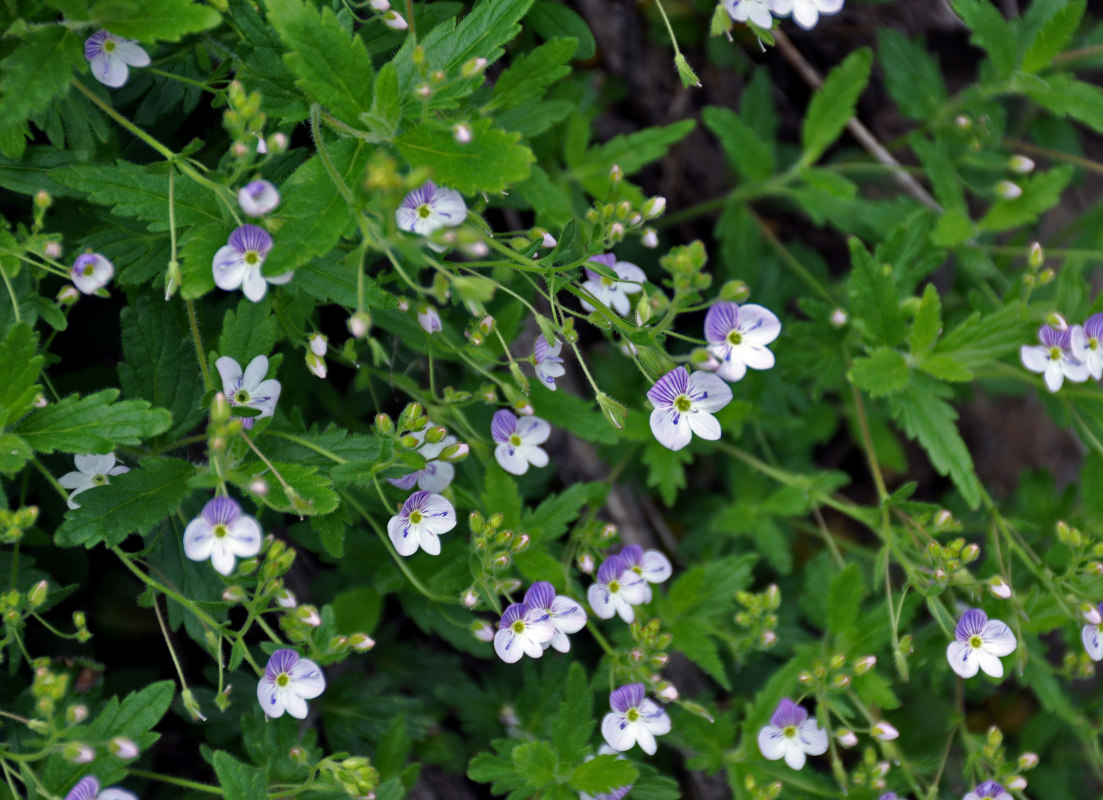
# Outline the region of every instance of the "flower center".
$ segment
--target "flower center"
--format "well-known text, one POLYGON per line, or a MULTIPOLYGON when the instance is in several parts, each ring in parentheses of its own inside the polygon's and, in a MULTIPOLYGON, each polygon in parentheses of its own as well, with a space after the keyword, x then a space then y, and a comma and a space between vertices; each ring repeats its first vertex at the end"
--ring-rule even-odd
POLYGON ((618 581, 614 580, 609 583, 608 586, 610 593, 618 593, 620 587, 618 581))
POLYGON ((1088 341, 1087 345, 1089 350, 1097 350, 1099 347, 1099 340, 1095 337, 1091 337, 1088 341))
POLYGON ((741 344, 742 340, 742 335, 738 330, 734 330, 728 333, 726 338, 729 344, 733 345, 737 345, 741 344))
POLYGON ((615 281, 611 279, 606 277, 601 277, 601 285, 607 288, 614 287, 615 281))
POLYGON ((250 400, 250 393, 241 388, 234 394, 233 398, 236 403, 243 405, 248 404, 250 400))
POLYGON ((635 722, 639 720, 640 716, 639 711, 635 708, 630 708, 626 713, 626 717, 629 722, 635 722))
POLYGON ((793 725, 788 725, 783 728, 782 734, 787 738, 795 738, 797 734, 797 727, 793 725))
POLYGON ((676 410, 681 413, 688 413, 692 407, 692 402, 687 395, 681 394, 673 401, 673 405, 676 410))
POLYGON ((979 635, 975 634, 969 638, 969 646, 975 649, 980 649, 983 645, 983 640, 979 635))
POLYGON ((283 688, 288 686, 290 682, 290 676, 286 673, 280 673, 277 677, 275 682, 279 687, 283 688))
POLYGON ((97 474, 93 476, 92 480, 94 484, 101 485, 107 483, 107 477, 103 474, 97 474))
POLYGON ((519 619, 512 624, 511 629, 517 636, 523 633, 525 629, 525 625, 524 621, 519 619))
POLYGON ((260 263, 261 259, 259 252, 252 250, 247 250, 244 254, 243 259, 246 264, 251 265, 256 265, 260 263))
POLYGON ((88 263, 82 268, 81 272, 84 277, 89 277, 93 276, 95 271, 95 267, 93 263, 88 263))
POLYGON ((509 437, 509 444, 514 447, 521 447, 522 443, 521 437, 515 433, 509 437))
POLYGON ((115 42, 107 38, 103 44, 103 48, 104 52, 110 53, 114 51, 117 46, 115 42))
POLYGON ((422 512, 415 510, 410 513, 409 518, 409 522, 414 525, 418 524, 424 519, 422 512))
POLYGON ((430 206, 427 204, 423 204, 418 207, 416 211, 417 215, 421 219, 427 219, 431 217, 432 212, 430 206))
POLYGON ((220 539, 226 537, 229 533, 228 528, 223 524, 216 524, 213 528, 213 534, 215 537, 220 539))
POLYGON ((1062 355, 1062 351, 1060 347, 1056 346, 1049 347, 1049 359, 1055 361, 1060 360, 1062 355))

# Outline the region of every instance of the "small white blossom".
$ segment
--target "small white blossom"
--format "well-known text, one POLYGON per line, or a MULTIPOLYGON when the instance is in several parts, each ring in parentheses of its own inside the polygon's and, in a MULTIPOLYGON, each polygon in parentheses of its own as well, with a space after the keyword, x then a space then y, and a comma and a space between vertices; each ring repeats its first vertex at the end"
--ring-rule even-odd
POLYGON ((185 556, 194 561, 201 561, 209 558, 215 570, 223 575, 228 575, 234 570, 235 558, 250 558, 260 552, 262 541, 261 527, 254 517, 243 514, 240 505, 230 497, 218 496, 209 501, 198 516, 187 525, 183 538, 185 556))
POLYGON ((568 634, 576 633, 584 627, 588 618, 581 604, 568 597, 556 594, 554 588, 549 582, 540 581, 532 584, 524 596, 524 603, 545 614, 554 626, 554 634, 543 646, 550 646, 560 652, 567 653, 570 649, 568 634))
POLYGON ((525 603, 513 603, 506 608, 494 637, 494 648, 499 657, 507 663, 514 663, 526 654, 533 658, 539 658, 556 633, 556 627, 547 611, 525 603))
POLYGON ((282 388, 278 380, 265 378, 268 372, 269 364, 267 356, 259 355, 252 359, 243 372, 239 363, 231 357, 223 356, 216 360, 215 365, 223 383, 223 392, 231 405, 252 408, 261 412, 255 417, 242 417, 243 428, 251 429, 257 419, 273 416, 282 388))
POLYGON ((94 78, 110 88, 118 88, 124 85, 128 78, 129 66, 142 67, 150 66, 151 61, 149 55, 136 41, 125 39, 101 29, 92 34, 85 42, 84 53, 94 78))
POLYGON ((602 619, 609 619, 617 614, 626 624, 634 621, 634 606, 648 602, 651 596, 651 590, 644 578, 632 570, 622 556, 614 555, 605 560, 598 571, 595 583, 590 586, 587 593, 588 602, 596 615, 602 619))
POLYGON ((441 228, 458 226, 465 220, 467 213, 465 202, 459 192, 445 187, 439 187, 432 181, 428 181, 422 186, 406 195, 395 213, 397 226, 401 229, 424 236, 430 235, 441 228))
POLYGON ((1044 325, 1037 331, 1041 345, 1023 345, 1020 350, 1020 357, 1023 364, 1029 371, 1044 374, 1045 382, 1050 392, 1057 392, 1061 387, 1065 378, 1077 383, 1086 381, 1090 375, 1089 368, 1074 352, 1073 338, 1074 334, 1072 329, 1061 330, 1050 325, 1044 325))
MULTIPOLYGON (((647 278, 644 272, 637 266, 628 262, 618 261, 612 253, 592 256, 589 261, 601 264, 614 272, 619 279, 605 277, 588 268, 584 269, 586 278, 582 285, 599 303, 613 309, 619 316, 627 316, 631 305, 627 295, 640 293, 647 278)), ((585 300, 580 300, 582 308, 588 312, 595 311, 594 306, 585 300)))
POLYGON ((659 443, 671 450, 680 450, 689 444, 694 433, 707 440, 718 440, 723 432, 713 413, 725 407, 732 400, 732 391, 724 381, 712 374, 698 371, 690 375, 685 367, 679 366, 659 379, 646 394, 654 407, 650 417, 650 428, 659 443))
POLYGON ((1098 607, 1092 608, 1091 613, 1084 615, 1088 624, 1082 626, 1081 637, 1088 656, 1094 661, 1103 661, 1103 622, 1103 602, 1098 607))
POLYGON ((75 261, 70 273, 70 277, 78 290, 85 295, 91 295, 106 285, 114 275, 114 267, 111 261, 97 253, 86 253, 79 256, 75 261))
POLYGON ((817 25, 820 15, 832 15, 838 13, 844 5, 844 0, 770 0, 771 11, 777 16, 786 16, 791 14, 794 21, 807 31, 817 25))
POLYGON ((135 794, 117 787, 110 787, 100 790, 99 780, 94 776, 90 775, 81 779, 66 795, 65 800, 139 800, 135 794))
POLYGON ((74 456, 76 471, 67 473, 59 478, 58 482, 64 488, 72 490, 69 495, 67 504, 70 509, 76 509, 81 506, 72 499, 80 493, 92 488, 109 484, 108 476, 118 475, 128 472, 129 468, 120 464, 116 465, 116 458, 113 452, 105 455, 97 455, 91 454, 74 456))
POLYGON ((550 461, 547 452, 539 446, 548 440, 552 428, 546 421, 534 416, 524 416, 520 418, 508 409, 501 409, 494 414, 491 426, 492 439, 496 442, 495 457, 500 466, 509 473, 516 475, 524 475, 530 466, 543 467, 550 461))
POLYGON ((1016 649, 1017 640, 1007 625, 1000 620, 989 620, 985 612, 979 609, 969 609, 960 617, 955 630, 956 641, 949 643, 947 650, 947 659, 954 672, 964 678, 972 678, 980 670, 993 677, 999 678, 1003 676, 1003 665, 999 658, 1008 655, 1016 649))
POLYGON ((456 513, 451 503, 443 496, 425 491, 417 491, 410 495, 403 505, 399 513, 391 518, 388 523, 388 534, 397 552, 403 556, 410 556, 420 548, 430 555, 440 555, 441 547, 438 536, 453 529, 456 524, 456 513))
POLYGON ((709 309, 704 324, 705 337, 709 344, 707 351, 721 363, 716 373, 726 381, 737 382, 743 378, 747 369, 764 370, 772 368, 775 363, 775 357, 767 345, 776 340, 781 331, 781 325, 776 315, 764 307, 756 304, 746 304, 741 307, 734 302, 718 302, 709 309))
POLYGON ((671 729, 671 720, 664 709, 646 696, 643 684, 637 683, 619 687, 610 694, 611 712, 604 716, 601 726, 602 734, 606 742, 615 750, 623 753, 638 743, 643 751, 652 756, 657 750, 656 736, 667 734, 671 729))
POLYGON ((309 659, 301 658, 296 651, 284 648, 273 652, 266 666, 264 674, 258 682, 257 691, 258 702, 267 717, 274 718, 281 717, 285 711, 294 718, 305 719, 308 712, 307 700, 317 698, 326 688, 325 678, 318 665, 309 659))
POLYGON ((238 193, 238 202, 245 214, 251 217, 261 217, 267 215, 279 205, 281 198, 279 192, 273 184, 265 180, 255 180, 242 187, 238 193))
POLYGON ((758 736, 759 748, 764 757, 770 760, 777 760, 784 758, 790 768, 800 770, 805 764, 807 755, 821 755, 827 751, 829 742, 827 732, 817 725, 815 718, 810 718, 807 711, 787 698, 783 698, 771 718, 769 724, 760 729, 758 736))

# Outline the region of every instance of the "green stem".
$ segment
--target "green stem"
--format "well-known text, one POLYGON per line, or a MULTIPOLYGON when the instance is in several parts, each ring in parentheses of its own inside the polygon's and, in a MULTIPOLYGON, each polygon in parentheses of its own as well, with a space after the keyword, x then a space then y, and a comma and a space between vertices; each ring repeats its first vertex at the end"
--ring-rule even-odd
POLYGON ((188 599, 169 587, 156 581, 141 570, 135 565, 127 553, 116 546, 110 549, 136 577, 155 590, 171 598, 179 603, 206 625, 215 631, 221 633, 222 625, 188 599))
POLYGON ((179 786, 201 792, 223 796, 224 793, 222 789, 218 787, 168 775, 132 768, 128 768, 128 772, 131 776, 148 779, 179 786))
POLYGON ((336 169, 329 155, 321 135, 321 107, 317 104, 312 104, 310 114, 311 132, 315 147, 326 171, 337 190, 345 200, 350 209, 355 209, 356 203, 354 195, 336 169))
POLYGON ((3 280, 8 292, 12 303, 15 322, 17 323, 21 322, 21 314, 19 308, 19 304, 13 287, 7 274, 7 270, 0 266, 0 274, 3 278, 3 280))
POLYGON ((210 375, 206 361, 205 351, 198 325, 196 313, 193 301, 190 299, 185 299, 185 305, 187 310, 190 329, 205 387, 210 392, 215 388, 210 375))

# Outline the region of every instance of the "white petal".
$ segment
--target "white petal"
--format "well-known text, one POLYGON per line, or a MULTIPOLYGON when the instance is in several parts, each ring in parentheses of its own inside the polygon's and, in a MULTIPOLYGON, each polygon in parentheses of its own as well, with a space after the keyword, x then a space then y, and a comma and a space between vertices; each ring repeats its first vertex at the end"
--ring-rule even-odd
POLYGON ((308 712, 308 706, 304 699, 298 695, 290 691, 285 691, 282 698, 288 714, 298 719, 305 719, 308 712))
POLYGON ((454 468, 452 464, 438 461, 429 463, 426 468, 417 473, 417 485, 422 490, 434 493, 439 493, 448 487, 454 478, 454 468))
POLYGON ((618 275, 620 279, 618 288, 627 294, 633 294, 642 290, 642 284, 646 282, 646 275, 642 269, 636 265, 629 262, 625 262, 621 261, 614 264, 613 271, 618 275))
POLYGON ((553 620, 556 628, 560 631, 566 633, 576 633, 586 625, 587 616, 581 604, 569 598, 562 596, 557 596, 552 603, 553 620))
POLYGON ((291 690, 296 694, 306 699, 312 699, 320 695, 326 687, 326 682, 323 674, 316 663, 308 659, 300 659, 288 673, 291 680, 291 690))
POLYGON ((267 375, 269 364, 268 358, 262 355, 258 355, 252 359, 246 368, 242 380, 242 386, 251 394, 256 393, 259 385, 267 375))
POLYGON ((807 30, 811 29, 817 24, 819 17, 819 12, 814 3, 809 0, 796 0, 793 11, 793 19, 798 25, 807 30))
POLYGON ((825 15, 838 13, 842 9, 845 0, 815 0, 820 13, 825 15))
POLYGON ((618 596, 631 605, 638 605, 651 601, 651 589, 648 583, 639 575, 631 571, 627 571, 619 578, 620 588, 618 596))
POLYGON ((212 267, 214 282, 220 288, 227 291, 235 290, 240 287, 246 275, 247 267, 244 261, 243 254, 233 247, 226 245, 219 249, 213 258, 212 267))
POLYGON ((112 53, 102 52, 91 60, 90 66, 93 76, 102 83, 112 88, 119 88, 126 83, 128 76, 128 68, 125 62, 112 53))
POLYGON ((138 798, 134 793, 115 787, 111 787, 101 790, 95 800, 138 800, 138 798))
POLYGON ((628 722, 624 713, 610 712, 604 716, 601 727, 603 738, 615 750, 623 752, 631 748, 636 742, 637 726, 628 722))
POLYGON ((975 649, 966 643, 955 641, 949 644, 947 650, 947 660, 954 672, 964 678, 970 678, 976 675, 979 667, 975 649))
POLYGON ((74 460, 76 468, 87 475, 92 476, 99 474, 108 474, 115 464, 116 459, 113 453, 103 455, 96 455, 92 454, 84 455, 75 455, 74 460))
POLYGON ((527 626, 524 634, 517 637, 517 641, 523 649, 526 655, 532 658, 538 658, 542 657, 545 644, 550 642, 550 638, 543 641, 537 639, 530 635, 530 626, 527 626))
POLYGON ((425 518, 423 524, 425 528, 435 534, 445 533, 453 529, 456 524, 456 513, 451 503, 441 495, 431 495, 421 508, 425 518))
POLYGON ((507 663, 514 663, 518 661, 524 653, 523 649, 512 630, 501 629, 495 634, 494 641, 494 645, 495 651, 500 658, 507 663))
POLYGON ((521 438, 523 443, 527 445, 538 445, 546 442, 550 435, 551 427, 546 421, 540 418, 531 416, 522 416, 518 421, 516 431, 521 438))
POLYGON ((452 227, 460 225, 466 219, 467 209, 462 196, 459 192, 449 188, 439 187, 430 206, 433 216, 441 225, 452 227))
POLYGON ((418 530, 418 542, 422 550, 431 555, 439 555, 441 551, 441 545, 437 536, 426 528, 423 527, 418 530))
POLYGON ((658 442, 669 449, 677 451, 688 445, 692 438, 692 432, 684 414, 678 414, 671 408, 655 408, 650 415, 650 426, 653 434, 658 442))
POLYGON ((259 265, 247 266, 242 284, 242 290, 246 297, 253 302, 258 302, 265 296, 268 284, 263 277, 259 265))
POLYGON ((721 438, 722 430, 718 421, 710 413, 703 412, 691 412, 686 415, 686 420, 693 433, 707 440, 717 440, 721 438))
POLYGON ((188 524, 184 532, 183 543, 185 555, 193 561, 201 561, 210 558, 215 539, 211 526, 201 517, 197 517, 188 524))
POLYGON ((1082 627, 1081 635, 1083 644, 1087 653, 1092 660, 1097 662, 1103 660, 1103 640, 1100 638, 1098 625, 1086 625, 1082 627))
POLYGON ((767 725, 760 729, 758 736, 758 746, 763 756, 767 759, 773 761, 781 759, 785 755, 786 745, 786 740, 780 728, 771 725, 767 725))
POLYGON ((630 302, 625 292, 616 287, 609 290, 609 298, 611 306, 618 315, 623 317, 627 315, 631 307, 630 302))
POLYGON ((266 680, 262 678, 258 683, 257 690, 257 696, 259 705, 267 716, 273 718, 277 718, 282 716, 285 710, 274 682, 266 680))
POLYGON ((639 706, 642 725, 648 732, 657 736, 669 733, 671 729, 671 720, 669 716, 660 706, 650 699, 645 699, 639 706))
POLYGON ((146 51, 140 45, 135 42, 126 40, 118 39, 116 43, 115 51, 114 55, 130 66, 141 67, 145 67, 149 66, 151 62, 150 57, 146 51))
POLYGON ((610 619, 615 615, 616 611, 612 601, 612 596, 606 587, 600 584, 595 583, 590 586, 587 591, 587 599, 591 608, 598 617, 602 619, 610 619))
POLYGON ((794 739, 786 738, 784 744, 785 748, 784 757, 786 764, 791 768, 795 770, 801 770, 806 762, 806 755, 804 751, 794 739))
POLYGON ((992 677, 999 678, 1003 677, 1004 671, 1002 663, 998 657, 983 649, 976 650, 976 659, 980 670, 992 677))
POLYGON ((691 398, 694 410, 702 410, 710 413, 720 410, 732 401, 732 389, 720 378, 710 372, 696 371, 689 376, 686 393, 691 398))
POLYGON ((740 381, 746 375, 747 367, 745 363, 738 357, 733 348, 725 348, 724 356, 720 357, 721 365, 715 373, 724 380, 732 383, 740 381))
POLYGON ((625 599, 620 593, 611 595, 613 606, 618 616, 626 623, 631 624, 634 620, 634 608, 625 599))
POLYGON ((1029 371, 1037 373, 1044 373, 1049 365, 1049 360, 1048 355, 1049 349, 1040 345, 1023 345, 1020 350, 1020 357, 1023 364, 1029 371))
POLYGON ((94 487, 94 484, 90 482, 86 485, 76 489, 70 493, 67 499, 67 504, 68 508, 74 510, 80 508, 80 505, 73 500, 77 495, 94 487))
POLYGON ((119 465, 109 470, 106 474, 113 476, 123 474, 130 471, 130 467, 119 465))
POLYGON ((555 634, 548 644, 557 651, 562 653, 566 653, 570 651, 570 641, 568 636, 560 630, 556 630, 555 634))
POLYGON ((94 486, 92 476, 81 471, 72 471, 62 476, 58 479, 58 483, 64 488, 69 489, 88 489, 94 486))
POLYGON ((213 537, 210 556, 212 565, 216 571, 227 577, 234 569, 235 559, 234 555, 229 545, 225 539, 220 539, 213 537))
POLYGON ((529 463, 522 452, 522 448, 514 448, 508 442, 499 444, 495 447, 495 457, 499 465, 506 471, 514 475, 522 475, 526 473, 529 467, 529 463))
POLYGON ((409 530, 408 522, 400 515, 395 515, 388 521, 388 534, 397 552, 403 556, 410 556, 419 548, 417 535, 409 530))
POLYGON ((654 734, 645 726, 636 722, 637 727, 635 732, 638 743, 643 751, 649 755, 654 755, 657 749, 657 745, 654 734))
POLYGON ((991 620, 985 624, 980 634, 983 642, 983 649, 988 652, 1000 657, 1008 655, 1016 649, 1017 641, 1013 633, 1006 624, 998 620, 991 620))
POLYGON ((781 325, 776 315, 771 311, 762 306, 755 304, 745 304, 739 308, 739 329, 744 343, 760 346, 766 345, 774 341, 780 333, 781 325))
POLYGON ((545 467, 549 462, 549 457, 546 451, 535 445, 524 444, 518 449, 522 456, 527 461, 533 466, 539 468, 545 467))
POLYGON ((275 285, 284 285, 291 281, 294 275, 294 271, 290 271, 276 275, 263 276, 267 283, 275 285))
POLYGON ((216 368, 222 380, 223 386, 223 392, 227 397, 231 397, 237 390, 241 384, 241 380, 243 376, 241 367, 236 360, 227 356, 223 356, 215 361, 216 368))
POLYGON ((758 370, 764 370, 771 369, 775 364, 775 357, 771 350, 763 346, 748 344, 739 345, 738 354, 748 367, 758 370))
POLYGON ((660 583, 666 581, 672 574, 672 565, 668 558, 662 553, 656 550, 650 550, 645 552, 641 562, 642 575, 649 583, 660 583))
POLYGON ((1081 361, 1074 361, 1067 359, 1062 359, 1061 364, 1061 368, 1064 375, 1071 381, 1078 383, 1086 381, 1090 375, 1088 365, 1081 361))
POLYGON ((229 535, 223 540, 231 553, 242 558, 249 558, 259 553, 262 542, 262 533, 259 525, 255 518, 247 515, 243 515, 233 522, 228 528, 229 535))
POLYGON ((821 755, 827 751, 829 743, 826 731, 818 726, 817 720, 813 717, 807 719, 798 726, 797 732, 803 751, 810 755, 821 755))

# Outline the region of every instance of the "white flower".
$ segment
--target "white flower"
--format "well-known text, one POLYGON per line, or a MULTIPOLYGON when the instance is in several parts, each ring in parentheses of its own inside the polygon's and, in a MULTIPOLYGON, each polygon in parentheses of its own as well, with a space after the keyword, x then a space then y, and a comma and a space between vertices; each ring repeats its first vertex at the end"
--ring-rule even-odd
POLYGON ((441 319, 437 310, 427 304, 422 304, 417 311, 417 319, 418 323, 426 333, 431 334, 441 331, 442 326, 441 319))
POLYGON ((610 706, 612 711, 604 716, 601 726, 602 734, 606 742, 615 750, 625 752, 638 743, 643 751, 652 756, 657 750, 656 736, 668 733, 671 729, 671 721, 664 709, 646 697, 643 683, 637 683, 619 687, 610 694, 610 706))
POLYGON ((101 29, 90 36, 86 41, 84 47, 85 58, 89 61, 92 74, 95 79, 111 88, 118 88, 124 85, 128 78, 128 66, 145 67, 152 63, 148 54, 136 41, 124 39, 101 29))
POLYGON ((609 619, 618 614, 625 623, 630 623, 635 619, 633 606, 648 602, 651 596, 651 589, 641 575, 630 569, 625 559, 619 555, 614 555, 605 560, 598 571, 596 581, 588 589, 587 598, 591 607, 600 619, 609 619))
POLYGON ((547 611, 533 606, 526 602, 512 604, 506 608, 494 637, 494 648, 499 657, 507 663, 514 663, 526 654, 533 658, 541 657, 545 648, 555 635, 556 627, 547 611))
POLYGON ((1103 640, 1101 636, 1103 632, 1103 602, 1097 607, 1093 608, 1084 616, 1088 624, 1082 627, 1081 636, 1086 652, 1093 661, 1103 661, 1103 640))
POLYGON ((1009 627, 1000 620, 989 620, 984 611, 977 609, 969 609, 960 617, 955 630, 956 641, 949 643, 947 650, 947 659, 952 669, 963 678, 972 678, 980 670, 993 677, 999 678, 1003 676, 1003 666, 999 658, 1008 655, 1016 649, 1017 641, 1009 627))
POLYGON ((109 484, 108 476, 117 475, 128 472, 129 468, 120 464, 116 466, 116 458, 113 452, 105 455, 78 455, 74 457, 76 471, 67 473, 60 478, 58 482, 64 488, 72 490, 69 495, 67 502, 69 509, 76 509, 81 506, 72 499, 80 493, 92 488, 109 484))
POLYGON ((713 374, 698 371, 690 375, 685 367, 679 366, 659 379, 646 394, 654 407, 650 417, 650 427, 659 443, 671 450, 680 450, 689 444, 694 433, 707 440, 718 440, 722 429, 712 413, 726 406, 732 400, 732 391, 725 382, 713 374))
POLYGON ((550 646, 563 653, 570 651, 570 643, 567 635, 576 633, 586 625, 587 616, 580 604, 568 597, 557 595, 551 583, 544 581, 539 581, 531 585, 524 597, 524 604, 545 614, 554 625, 554 634, 543 646, 550 646))
POLYGON ((229 575, 235 567, 235 557, 250 558, 260 552, 262 541, 261 529, 256 519, 242 513, 241 506, 231 498, 220 496, 212 499, 205 505, 200 514, 187 525, 183 539, 185 556, 194 561, 201 561, 209 558, 215 570, 223 575, 229 575))
POLYGON ((892 725, 884 721, 880 721, 875 723, 871 730, 871 735, 875 738, 882 741, 891 741, 899 737, 899 731, 892 725))
POLYGON ((545 467, 549 461, 548 453, 540 447, 549 438, 551 429, 549 424, 544 420, 534 416, 526 416, 519 419, 514 413, 506 409, 502 409, 496 412, 492 420, 491 431, 493 440, 497 443, 495 450, 495 458, 503 469, 515 475, 522 475, 526 473, 530 464, 536 467, 545 467))
POLYGON ((395 214, 398 227, 403 230, 422 235, 427 236, 444 227, 454 227, 460 225, 466 219, 467 211, 465 203, 459 192, 445 187, 439 187, 431 180, 406 195, 395 214))
POLYGON ((1092 378, 1099 380, 1103 375, 1103 313, 1098 313, 1089 317, 1083 326, 1074 326, 1072 330, 1071 345, 1074 357, 1085 364, 1092 378))
POLYGON ((311 660, 301 658, 296 651, 289 649, 279 649, 272 653, 263 676, 258 682, 257 692, 258 702, 266 715, 272 718, 278 718, 285 712, 298 719, 304 719, 308 712, 306 700, 318 697, 326 687, 325 678, 317 664, 311 660))
POLYGON ((81 779, 66 795, 65 800, 139 800, 135 794, 117 787, 110 787, 100 790, 98 779, 94 776, 89 775, 81 779))
MULTIPOLYGON (((640 293, 646 280, 646 274, 637 266, 628 262, 618 261, 612 253, 592 256, 589 261, 599 263, 611 270, 618 276, 619 280, 604 277, 593 270, 585 269, 586 279, 582 285, 599 303, 614 310, 620 316, 626 316, 630 309, 630 301, 626 295, 640 293)), ((584 299, 579 302, 585 311, 591 312, 595 307, 584 299)))
POLYGON ((70 273, 70 277, 78 290, 85 295, 91 295, 106 285, 114 275, 113 263, 98 253, 86 253, 79 256, 75 261, 70 273))
POLYGON ((741 307, 734 302, 718 302, 709 309, 704 324, 705 337, 709 344, 708 352, 721 362, 717 374, 726 381, 737 382, 743 378, 748 367, 758 370, 771 369, 775 363, 774 355, 766 346, 777 338, 781 330, 781 325, 776 315, 761 305, 747 304, 741 307))
POLYGON ((456 513, 451 503, 443 496, 425 491, 418 491, 409 496, 398 513, 388 521, 388 534, 396 550, 400 555, 411 556, 419 547, 431 555, 437 555, 442 551, 438 536, 453 529, 456 524, 456 513))
POLYGON ((817 725, 814 718, 810 718, 807 711, 787 698, 783 698, 771 718, 769 724, 760 729, 758 736, 758 744, 763 756, 769 760, 777 760, 784 758, 790 768, 798 770, 804 766, 807 755, 821 755, 828 750, 828 736, 825 730, 817 725))
POLYGON ((964 796, 963 800, 1011 800, 1011 795, 999 784, 993 781, 988 781, 979 785, 971 792, 964 796))
POLYGON ((838 13, 844 5, 844 0, 770 0, 771 11, 778 16, 785 16, 791 13, 794 21, 801 27, 807 30, 813 28, 818 23, 820 15, 832 15, 838 13))
POLYGON ((734 21, 745 23, 749 20, 758 26, 767 30, 771 28, 773 23, 773 18, 771 14, 770 0, 724 0, 725 9, 734 21))
POLYGON ((454 467, 449 462, 437 459, 450 446, 458 444, 456 437, 449 435, 444 436, 439 442, 425 442, 425 434, 436 425, 429 421, 421 429, 412 433, 418 443, 417 452, 427 461, 424 468, 397 478, 387 478, 388 483, 400 489, 409 490, 416 484, 419 489, 432 493, 440 493, 450 485, 454 476, 454 467))
POLYGON ((240 287, 247 298, 258 303, 266 293, 268 284, 285 284, 291 280, 294 273, 290 271, 274 276, 263 276, 262 266, 273 245, 272 237, 262 228, 248 223, 235 229, 228 238, 228 243, 217 251, 212 262, 212 270, 215 284, 223 290, 232 291, 240 287))
POLYGON ((242 417, 243 428, 251 429, 257 419, 272 417, 282 389, 280 382, 274 379, 265 380, 269 364, 267 357, 259 355, 251 360, 244 372, 238 362, 231 357, 223 356, 216 360, 215 365, 223 383, 223 392, 231 405, 251 408, 261 411, 256 417, 242 417))
POLYGON ((239 204, 245 214, 251 217, 261 217, 271 212, 279 205, 281 198, 279 192, 273 184, 265 180, 255 180, 242 187, 238 193, 239 204))
POLYGON ((533 357, 536 376, 544 386, 552 391, 556 390, 555 378, 565 374, 565 368, 563 364, 563 360, 559 355, 563 346, 561 340, 555 339, 550 346, 543 334, 538 334, 535 340, 533 357))

